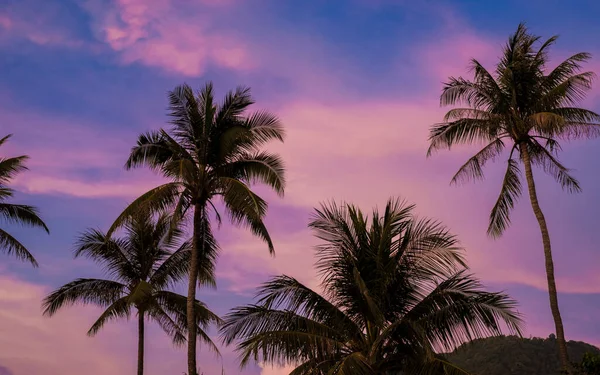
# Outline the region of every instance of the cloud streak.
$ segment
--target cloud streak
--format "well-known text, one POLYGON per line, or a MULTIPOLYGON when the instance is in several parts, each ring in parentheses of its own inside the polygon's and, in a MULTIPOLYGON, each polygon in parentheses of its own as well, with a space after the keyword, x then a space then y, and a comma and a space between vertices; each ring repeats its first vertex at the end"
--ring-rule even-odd
POLYGON ((95 32, 98 38, 121 56, 122 64, 140 63, 152 67, 157 67, 186 76, 198 76, 205 72, 209 64, 234 70, 250 70, 254 65, 244 43, 237 37, 223 30, 215 31, 214 17, 206 16, 207 10, 213 13, 218 12, 220 8, 232 5, 232 1, 212 1, 189 2, 174 0, 158 0, 151 3, 139 0, 116 0, 107 2, 101 1, 88 1, 84 7, 94 19, 95 32))

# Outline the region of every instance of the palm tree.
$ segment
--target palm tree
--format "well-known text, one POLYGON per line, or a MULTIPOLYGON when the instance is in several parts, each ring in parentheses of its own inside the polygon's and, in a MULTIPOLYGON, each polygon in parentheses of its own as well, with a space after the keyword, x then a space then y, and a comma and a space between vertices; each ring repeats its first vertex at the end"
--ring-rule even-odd
MULTIPOLYGON (((155 219, 150 215, 140 213, 125 225, 125 235, 120 238, 109 238, 106 234, 96 230, 88 230, 78 238, 74 257, 84 256, 100 264, 109 275, 110 279, 79 278, 62 286, 47 296, 43 301, 44 315, 52 316, 60 309, 68 305, 79 304, 93 304, 106 309, 88 331, 88 335, 93 336, 110 320, 130 317, 132 307, 137 310, 138 324, 138 355, 137 374, 142 375, 144 364, 144 342, 145 320, 150 319, 158 323, 168 336, 172 338, 174 344, 181 345, 186 341, 185 335, 187 328, 186 305, 188 298, 168 290, 177 282, 186 276, 188 271, 191 245, 190 241, 179 241, 181 234, 179 230, 172 231, 170 216, 163 214, 155 219)), ((201 302, 196 300, 196 326, 202 340, 218 353, 218 350, 204 330, 212 323, 220 323, 220 319, 201 302)), ((214 275, 206 274, 205 279, 214 280, 214 275)))
POLYGON ((230 344, 237 339, 243 367, 252 359, 274 364, 297 364, 291 375, 384 374, 446 374, 463 372, 443 359, 437 352, 451 349, 472 338, 501 334, 500 322, 504 322, 512 332, 520 332, 521 319, 514 309, 516 303, 504 294, 485 292, 481 284, 468 274, 457 240, 445 227, 434 221, 415 218, 412 213, 414 206, 390 199, 381 215, 375 208, 370 221, 356 206, 329 204, 317 210, 309 225, 323 243, 317 247, 317 266, 322 282, 323 296, 290 276, 275 277, 258 290, 258 303, 236 308, 225 317, 221 330, 224 343, 230 344))
MULTIPOLYGON (((27 169, 24 164, 29 157, 24 155, 22 156, 7 158, 0 158, 0 216, 5 219, 8 223, 14 223, 43 228, 49 234, 49 229, 39 216, 37 209, 31 206, 25 205, 6 203, 8 199, 12 198, 15 191, 7 186, 14 177, 19 173, 27 169)), ((14 255, 19 259, 30 263, 35 267, 39 266, 34 257, 23 244, 7 232, 0 228, 0 250, 10 255, 14 255)), ((13 135, 8 135, 0 139, 0 146, 1 146, 13 135)))
POLYGON ((246 115, 247 108, 254 103, 248 88, 240 87, 228 93, 221 104, 214 103, 213 84, 209 82, 196 96, 190 86, 184 84, 169 93, 170 103, 171 128, 169 132, 162 129, 140 135, 126 164, 126 169, 145 166, 160 173, 170 181, 147 192, 133 202, 122 214, 113 227, 109 230, 109 234, 137 210, 146 209, 153 211, 170 210, 176 223, 185 218, 189 212, 193 211, 193 232, 192 255, 190 259, 187 314, 188 318, 188 375, 196 375, 196 332, 194 304, 197 283, 199 268, 212 267, 217 253, 216 242, 212 241, 210 215, 212 208, 220 225, 221 217, 214 204, 219 196, 233 224, 246 226, 257 236, 266 242, 270 252, 274 251, 273 244, 263 221, 267 208, 267 202, 251 190, 250 183, 262 182, 282 196, 284 189, 284 166, 279 156, 260 150, 263 145, 272 140, 283 141, 284 131, 277 117, 264 111, 246 115))
POLYGON ((441 97, 441 105, 466 104, 466 108, 454 108, 447 113, 443 123, 431 127, 429 155, 436 150, 460 144, 475 144, 485 142, 485 146, 465 163, 452 178, 452 183, 483 178, 483 167, 487 161, 497 159, 506 148, 510 148, 506 171, 499 196, 491 212, 488 231, 489 235, 495 238, 500 236, 510 224, 510 213, 522 190, 520 162, 524 166, 530 201, 542 235, 550 304, 555 325, 561 363, 566 371, 569 363, 562 320, 560 316, 549 232, 544 215, 539 204, 532 170, 532 166, 540 167, 554 178, 568 192, 580 192, 580 185, 570 172, 557 158, 561 140, 595 137, 600 135, 600 115, 577 106, 591 88, 592 81, 595 76, 593 72, 581 72, 582 64, 590 58, 589 53, 578 53, 563 61, 553 70, 547 71, 548 51, 558 37, 552 37, 536 48, 539 37, 528 34, 526 27, 521 23, 515 34, 511 36, 496 67, 495 74, 490 73, 476 60, 470 61, 475 80, 451 77, 444 87, 441 97))

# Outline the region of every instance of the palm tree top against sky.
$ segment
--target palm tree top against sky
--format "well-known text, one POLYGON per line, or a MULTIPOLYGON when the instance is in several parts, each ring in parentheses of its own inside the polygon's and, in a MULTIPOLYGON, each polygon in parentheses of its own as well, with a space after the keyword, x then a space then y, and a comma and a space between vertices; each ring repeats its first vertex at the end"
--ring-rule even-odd
POLYGON ((414 206, 397 199, 390 199, 382 211, 375 210, 369 215, 351 204, 327 204, 316 210, 309 224, 320 243, 317 247, 317 269, 321 277, 322 293, 309 288, 294 278, 284 275, 273 278, 259 288, 256 304, 235 308, 225 319, 222 332, 225 343, 237 341, 243 367, 251 359, 296 366, 294 374, 343 374, 452 373, 458 369, 434 352, 448 351, 471 339, 501 334, 501 322, 509 328, 506 332, 520 333, 522 321, 516 309, 516 303, 504 294, 485 291, 477 280, 466 272, 466 267, 457 238, 438 222, 414 217, 414 206))
MULTIPOLYGON (((285 197, 280 199, 272 189, 257 183, 252 191, 270 204, 263 219, 277 256, 269 255, 269 245, 242 226, 231 225, 225 206, 214 200, 223 222, 219 227, 213 209, 209 209, 214 238, 222 250, 215 266, 216 290, 201 288, 196 296, 221 317, 232 307, 250 304, 255 289, 272 276, 286 274, 314 290, 319 284, 312 249, 316 242, 307 228, 308 218, 317 203, 329 200, 353 202, 365 212, 399 194, 417 205, 419 215, 440 219, 461 239, 471 272, 493 291, 502 290, 516 300, 526 322, 523 335, 546 337, 556 329, 548 307, 547 281, 539 226, 531 208, 524 167, 517 151, 512 155, 521 170, 521 197, 510 214, 511 224, 496 241, 487 236, 490 212, 498 198, 511 144, 506 138, 505 153, 485 165, 485 181, 456 188, 448 183, 455 171, 479 149, 459 147, 426 159, 430 125, 442 122, 450 107, 440 108, 440 92, 450 77, 475 78, 468 62, 474 57, 493 74, 508 38, 523 19, 532 34, 542 36, 535 48, 554 34, 561 37, 548 50, 548 71, 578 51, 592 54, 583 71, 600 73, 599 4, 593 1, 567 2, 466 1, 422 2, 352 0, 344 3, 307 0, 303 2, 261 1, 202 1, 144 0, 19 0, 0 5, 0 138, 13 134, 0 148, 0 157, 28 155, 27 170, 17 174, 7 186, 16 193, 6 202, 36 207, 51 233, 0 219, 0 228, 19 241, 37 259, 38 269, 1 250, 0 255, 0 367, 16 374, 134 374, 137 345, 137 322, 114 321, 92 339, 85 334, 103 310, 87 305, 63 309, 51 319, 41 316, 40 301, 53 290, 80 277, 107 278, 91 260, 71 257, 74 239, 90 227, 106 231, 127 205, 149 190, 172 180, 146 168, 122 169, 140 134, 172 128, 167 92, 186 82, 196 96, 209 80, 213 82, 215 103, 220 105, 228 91, 240 86, 253 88, 249 113, 264 111, 275 114, 285 129, 285 142, 272 142, 260 150, 279 155, 285 163, 285 197)), ((560 185, 534 163, 532 169, 538 200, 550 234, 560 308, 567 339, 600 344, 600 325, 591 324, 600 314, 597 237, 600 183, 596 161, 600 159, 598 140, 559 141, 563 149, 558 159, 580 183, 580 194, 564 194, 560 185)), ((146 375, 188 372, 185 349, 176 348, 156 324, 147 324, 146 375)), ((208 374, 283 375, 284 369, 253 362, 241 371, 233 348, 221 348, 222 362, 199 345, 198 366, 208 374)), ((600 113, 600 92, 595 84, 579 107, 600 113)), ((172 290, 185 296, 184 284, 172 290)))
POLYGON ((556 36, 544 41, 529 33, 524 24, 520 24, 515 32, 509 39, 493 74, 486 70, 479 61, 473 59, 470 64, 475 78, 471 80, 451 77, 444 87, 441 99, 442 105, 466 105, 449 110, 444 118, 445 122, 431 127, 429 155, 433 151, 461 144, 473 145, 483 142, 487 144, 464 164, 452 178, 452 182, 483 178, 482 168, 486 162, 496 159, 508 148, 509 152, 506 172, 500 188, 500 194, 490 214, 488 234, 494 237, 500 236, 509 226, 511 211, 521 194, 522 186, 521 164, 525 172, 525 180, 532 208, 539 225, 542 238, 551 311, 554 319, 559 352, 563 369, 567 370, 570 365, 567 350, 563 323, 559 308, 550 236, 546 219, 539 204, 532 166, 540 167, 557 181, 563 189, 572 192, 582 191, 579 183, 558 159, 558 153, 561 149, 560 141, 565 140, 594 138, 600 136, 600 114, 578 106, 591 90, 595 72, 582 71, 584 63, 590 59, 590 54, 585 52, 577 53, 567 58, 552 69, 547 68, 549 61, 549 50, 557 40, 556 36))

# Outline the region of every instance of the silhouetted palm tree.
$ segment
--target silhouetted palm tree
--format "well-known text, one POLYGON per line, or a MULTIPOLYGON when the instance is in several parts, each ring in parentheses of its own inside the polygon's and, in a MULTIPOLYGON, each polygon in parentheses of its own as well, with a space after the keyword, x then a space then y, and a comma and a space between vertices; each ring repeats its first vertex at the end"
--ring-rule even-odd
POLYGON ((179 86, 169 94, 170 104, 171 128, 169 132, 162 130, 149 132, 140 136, 126 164, 127 169, 146 166, 160 173, 171 181, 147 192, 131 204, 123 213, 112 230, 138 209, 171 210, 176 222, 183 219, 189 211, 193 211, 193 240, 188 289, 188 375, 196 375, 196 334, 194 320, 194 304, 197 280, 197 268, 212 268, 218 251, 216 242, 206 239, 211 238, 210 208, 214 210, 220 224, 220 216, 215 207, 215 200, 220 197, 233 223, 245 225, 256 235, 267 242, 270 252, 274 251, 271 239, 263 221, 267 208, 267 203, 250 189, 250 183, 263 182, 282 196, 284 189, 284 166, 279 156, 260 150, 263 145, 272 140, 283 141, 284 130, 276 116, 264 111, 247 115, 246 111, 253 102, 249 88, 239 87, 233 92, 229 92, 221 104, 215 104, 212 83, 208 83, 196 96, 188 85, 179 86))
POLYGON ((444 88, 441 98, 441 105, 465 104, 467 108, 454 108, 447 113, 443 123, 432 126, 430 137, 431 145, 428 154, 437 149, 448 148, 458 144, 476 144, 483 141, 487 144, 461 167, 451 181, 456 182, 483 178, 482 168, 487 161, 497 159, 508 145, 509 149, 508 164, 498 199, 491 212, 488 234, 494 237, 500 236, 510 224, 510 212, 522 191, 520 161, 523 165, 531 204, 542 234, 551 310, 554 319, 561 363, 564 369, 568 369, 569 363, 563 325, 559 309, 550 238, 545 218, 539 204, 531 166, 538 166, 555 178, 564 189, 570 192, 580 191, 579 183, 557 159, 560 140, 594 137, 600 135, 600 115, 577 106, 591 88, 592 81, 595 76, 593 72, 581 72, 582 64, 590 58, 589 53, 578 53, 563 61, 553 70, 547 70, 549 47, 555 43, 557 36, 551 38, 536 48, 539 37, 528 34, 526 27, 521 23, 515 34, 511 36, 496 67, 495 74, 490 73, 476 60, 470 61, 474 76, 473 81, 462 78, 451 78, 444 88))
POLYGON ((378 374, 446 374, 463 372, 436 353, 453 348, 469 339, 501 334, 500 323, 504 323, 514 332, 519 332, 521 321, 513 300, 503 294, 485 292, 479 282, 468 274, 456 238, 437 222, 414 218, 413 208, 398 200, 389 200, 383 213, 374 210, 370 220, 353 205, 323 205, 309 224, 323 243, 317 247, 317 267, 322 280, 323 296, 290 276, 275 277, 260 288, 257 304, 237 308, 225 317, 222 332, 225 343, 230 344, 237 339, 243 367, 251 358, 273 364, 291 363, 298 366, 289 374, 297 375, 378 374))
MULTIPOLYGON (((19 173, 27 169, 24 164, 28 157, 28 155, 8 158, 0 158, 0 215, 7 223, 14 223, 37 227, 41 227, 49 234, 48 228, 39 216, 37 209, 31 206, 7 203, 7 200, 13 197, 15 191, 7 186, 14 177, 19 173)), ((27 249, 24 245, 6 231, 0 228, 0 250, 15 256, 19 259, 27 261, 37 268, 38 264, 34 257, 27 249)), ((1 146, 13 135, 9 135, 0 139, 0 146, 1 146)))
MULTIPOLYGON (((100 264, 111 278, 107 279, 97 279, 81 278, 64 285, 46 297, 43 303, 45 315, 52 316, 60 309, 68 305, 79 304, 94 304, 106 309, 88 331, 88 335, 93 336, 110 320, 130 317, 132 307, 137 310, 138 322, 138 375, 143 375, 144 359, 144 327, 145 319, 154 320, 172 339, 175 344, 180 345, 186 342, 187 321, 186 310, 187 298, 168 289, 187 275, 191 253, 191 241, 180 242, 181 232, 172 229, 170 216, 163 214, 154 220, 150 215, 140 213, 125 225, 125 235, 120 238, 109 238, 103 233, 97 230, 88 230, 78 240, 74 257, 84 256, 100 264)), ((210 323, 219 323, 220 319, 201 302, 196 300, 196 326, 202 340, 218 353, 218 350, 204 330, 210 323)), ((214 275, 206 274, 205 279, 213 280, 214 275)))

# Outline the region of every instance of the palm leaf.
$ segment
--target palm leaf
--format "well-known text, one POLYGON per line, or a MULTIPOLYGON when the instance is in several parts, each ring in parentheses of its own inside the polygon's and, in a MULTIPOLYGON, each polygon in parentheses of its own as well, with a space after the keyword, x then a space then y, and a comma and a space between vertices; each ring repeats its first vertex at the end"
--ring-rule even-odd
POLYGON ((121 298, 126 286, 118 282, 110 280, 94 279, 85 279, 81 278, 66 284, 53 292, 46 297, 43 302, 44 315, 52 316, 62 307, 79 303, 84 304, 94 304, 103 307, 111 305, 121 298))
POLYGON ((0 251, 3 251, 9 255, 14 255, 18 259, 23 260, 29 263, 35 267, 38 267, 38 263, 33 256, 27 249, 27 248, 11 235, 4 230, 0 229, 0 251))
POLYGON ((541 166, 545 172, 552 176, 561 186, 565 190, 570 193, 582 192, 578 181, 568 173, 570 170, 563 165, 544 147, 534 140, 527 145, 531 158, 532 163, 535 165, 541 166))
POLYGON ((110 237, 116 230, 124 225, 137 213, 141 211, 154 212, 161 212, 173 206, 182 192, 182 185, 177 182, 170 182, 152 189, 142 195, 127 206, 111 226, 107 232, 107 237, 110 237))
POLYGON ((4 158, 0 158, 0 184, 6 184, 19 173, 28 169, 24 164, 30 157, 27 156, 18 156, 20 157, 4 158))
POLYGON ((20 224, 43 228, 49 234, 49 229, 39 216, 38 210, 34 206, 0 203, 0 217, 4 217, 7 221, 20 224))
POLYGON ((237 179, 223 177, 220 179, 223 185, 222 195, 227 211, 231 218, 234 224, 247 226, 253 234, 267 243, 270 253, 274 254, 274 247, 270 236, 264 224, 263 219, 266 214, 267 204, 262 198, 257 195, 245 184, 237 179))
POLYGON ((453 177, 450 183, 454 184, 471 180, 483 179, 483 172, 482 168, 488 160, 496 158, 501 153, 504 148, 504 143, 502 138, 498 138, 487 145, 472 157, 462 166, 459 169, 453 177))
POLYGON ((249 154, 245 153, 237 156, 235 161, 228 163, 215 172, 217 175, 226 176, 230 176, 238 178, 251 184, 260 182, 272 188, 281 196, 283 196, 285 181, 284 175, 285 169, 282 159, 276 155, 264 152, 257 152, 259 153, 249 154))
POLYGON ((490 222, 487 233, 493 237, 499 237, 508 227, 510 223, 510 213, 513 208, 516 201, 521 193, 520 170, 517 163, 514 159, 510 158, 507 163, 508 166, 504 177, 499 197, 496 202, 490 214, 490 222))
POLYGON ((128 297, 126 296, 118 299, 108 306, 108 307, 100 316, 87 332, 88 336, 95 336, 106 323, 112 320, 123 318, 129 318, 130 314, 130 305, 128 301, 128 297))

